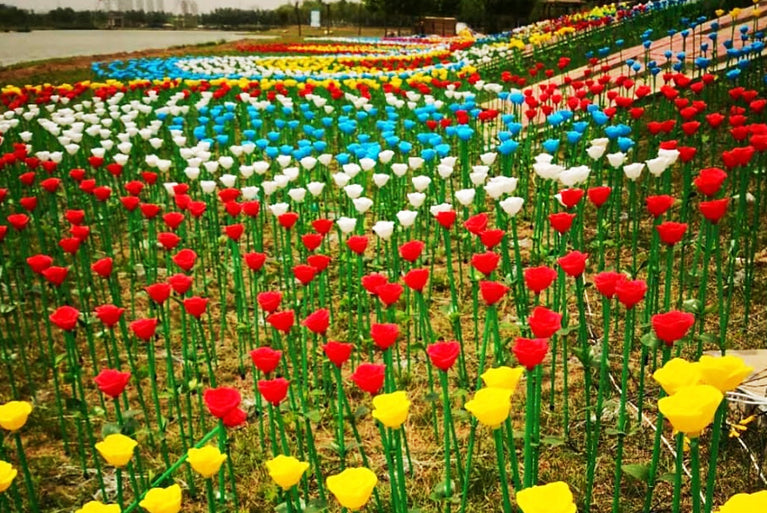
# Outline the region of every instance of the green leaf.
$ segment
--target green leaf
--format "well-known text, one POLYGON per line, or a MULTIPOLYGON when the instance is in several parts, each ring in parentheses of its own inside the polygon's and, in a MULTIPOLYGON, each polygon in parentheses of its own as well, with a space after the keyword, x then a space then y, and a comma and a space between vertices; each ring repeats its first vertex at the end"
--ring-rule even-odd
POLYGON ((432 489, 430 496, 429 495, 430 499, 437 501, 441 501, 451 497, 455 494, 455 484, 453 480, 450 480, 449 483, 442 481, 438 482, 432 489))
POLYGON ((664 473, 657 477, 657 481, 661 481, 669 483, 673 483, 675 479, 675 473, 664 473))
POLYGON ((541 439, 541 444, 549 446, 553 448, 564 444, 565 442, 564 438, 560 437, 549 436, 541 439))
POLYGON ((647 483, 649 479, 649 465, 645 464, 623 464, 622 467, 623 472, 628 475, 639 481, 647 483))
POLYGON ((319 410, 314 409, 307 412, 305 416, 312 422, 315 423, 319 423, 321 419, 321 414, 319 410))
POLYGON ((659 346, 659 342, 653 330, 640 337, 640 341, 642 344, 650 349, 655 349, 659 346))
POLYGON ((425 395, 424 398, 425 401, 431 403, 435 403, 440 401, 440 395, 434 392, 430 392, 425 395))
POLYGON ((697 314, 701 313, 701 302, 696 299, 686 299, 682 304, 682 310, 686 312, 697 314))
POLYGON ((119 425, 115 423, 107 423, 102 426, 101 433, 102 439, 112 434, 121 434, 122 431, 119 425))
POLYGON ((360 406, 355 410, 354 414, 355 420, 358 421, 367 415, 370 411, 366 406, 360 406))

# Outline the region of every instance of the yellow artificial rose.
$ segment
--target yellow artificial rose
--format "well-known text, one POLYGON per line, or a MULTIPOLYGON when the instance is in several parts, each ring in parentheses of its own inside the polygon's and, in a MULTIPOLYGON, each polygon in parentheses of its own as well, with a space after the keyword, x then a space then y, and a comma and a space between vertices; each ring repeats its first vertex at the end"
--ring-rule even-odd
POLYGON ((661 386, 667 395, 673 395, 679 388, 696 385, 701 382, 701 374, 700 367, 697 362, 689 362, 681 358, 673 358, 667 362, 664 366, 654 372, 653 377, 661 386))
POLYGON ((700 358, 699 364, 702 377, 701 382, 715 387, 724 393, 734 390, 755 370, 751 367, 747 366, 741 358, 732 355, 728 355, 716 357, 705 355, 700 358))
POLYGON ((309 468, 309 463, 301 461, 291 456, 279 455, 265 463, 269 474, 273 481, 280 486, 283 490, 287 490, 296 485, 301 479, 306 470, 309 468))
POLYGON ((13 481, 17 475, 17 470, 13 468, 11 464, 7 462, 0 460, 0 493, 5 492, 11 485, 13 481))
POLYGON ((743 493, 732 496, 716 513, 754 513, 767 511, 767 489, 759 492, 748 494, 743 493))
POLYGON ((28 417, 32 410, 32 406, 29 402, 23 401, 11 401, 0 406, 0 427, 8 431, 14 432, 19 430, 26 424, 28 417))
POLYGON ((227 459, 227 455, 221 453, 217 447, 209 445, 199 448, 190 448, 187 453, 188 460, 193 469, 204 478, 209 478, 218 473, 221 466, 227 459))
POLYGON ((348 468, 339 474, 327 477, 326 483, 328 488, 342 506, 352 511, 357 511, 363 508, 368 501, 378 481, 376 475, 370 470, 364 467, 357 468, 348 468))
POLYGON ((658 407, 662 414, 669 420, 676 431, 684 433, 689 438, 699 437, 702 431, 713 421, 715 413, 724 396, 719 390, 710 385, 696 385, 680 388, 674 395, 662 398, 658 402, 658 407))
POLYGON ((472 400, 468 401, 465 405, 465 409, 474 415, 479 422, 496 430, 509 416, 511 407, 510 400, 512 393, 510 389, 496 388, 485 388, 477 391, 472 400))
POLYGON ((511 390, 513 394, 524 372, 524 367, 519 367, 513 368, 505 366, 489 369, 482 374, 481 377, 486 387, 493 388, 499 388, 511 390))
POLYGON ((129 437, 121 434, 110 434, 103 441, 96 444, 95 447, 108 464, 120 468, 126 466, 130 461, 134 453, 134 449, 137 447, 137 442, 129 437))
POLYGON ((408 413, 411 402, 408 400, 406 392, 402 391, 398 391, 392 393, 379 395, 373 398, 373 403, 374 409, 372 413, 373 417, 389 428, 396 429, 400 428, 407 418, 408 413))
POLYGON ((91 501, 85 504, 84 504, 82 508, 75 511, 75 513, 120 513, 121 510, 119 505, 113 504, 108 505, 98 501, 91 501))
POLYGON ((182 490, 177 483, 166 488, 153 488, 148 491, 143 499, 139 503, 140 506, 150 513, 177 513, 181 510, 182 490))
POLYGON ((559 481, 540 486, 535 486, 521 490, 516 495, 516 500, 523 513, 576 513, 576 508, 572 494, 567 483, 559 481))

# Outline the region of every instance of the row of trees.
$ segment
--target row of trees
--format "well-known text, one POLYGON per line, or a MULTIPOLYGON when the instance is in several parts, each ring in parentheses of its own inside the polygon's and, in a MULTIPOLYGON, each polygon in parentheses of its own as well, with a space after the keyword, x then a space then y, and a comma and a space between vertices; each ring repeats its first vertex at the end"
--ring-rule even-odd
MULTIPOLYGON (((427 15, 456 17, 473 27, 490 32, 514 26, 528 18, 535 0, 364 0, 360 1, 338 0, 333 1, 305 0, 301 2, 291 1, 273 10, 259 9, 248 10, 228 8, 219 8, 199 16, 199 23, 207 27, 255 30, 308 22, 311 11, 320 9, 324 24, 358 26, 380 26, 411 29, 419 16, 427 15)), ((0 29, 17 30, 38 28, 81 29, 103 28, 109 23, 106 13, 98 11, 75 11, 70 8, 60 8, 44 13, 37 13, 12 6, 0 4, 0 29)), ((141 27, 158 28, 174 21, 170 13, 135 11, 122 12, 122 27, 141 27)))
MULTIPOLYGON (((58 8, 45 13, 37 13, 12 6, 0 4, 0 29, 7 30, 20 30, 40 28, 49 28, 69 30, 74 29, 93 29, 106 27, 108 23, 108 14, 101 11, 76 11, 71 8, 58 8)), ((173 17, 170 13, 160 12, 129 11, 121 13, 123 27, 138 27, 159 28, 172 21, 173 17)))

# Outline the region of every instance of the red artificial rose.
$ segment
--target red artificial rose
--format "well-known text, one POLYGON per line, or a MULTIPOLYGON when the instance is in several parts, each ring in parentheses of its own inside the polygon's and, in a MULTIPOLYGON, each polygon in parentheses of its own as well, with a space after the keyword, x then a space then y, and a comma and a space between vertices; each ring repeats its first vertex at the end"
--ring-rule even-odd
POLYGON ((560 212, 560 213, 549 214, 549 220, 551 225, 558 233, 563 234, 569 231, 576 216, 575 213, 560 212))
POLYGON ((150 318, 146 319, 142 319, 136 320, 130 323, 130 328, 136 337, 142 340, 147 341, 151 339, 155 334, 158 322, 157 318, 150 318))
POLYGON ((138 196, 144 188, 144 183, 139 181, 130 181, 124 185, 126 191, 132 196, 138 196))
POLYGON ((234 241, 238 241, 242 235, 244 231, 244 225, 239 223, 236 224, 228 225, 224 228, 225 233, 230 239, 234 241))
POLYGON ((536 366, 542 363, 548 351, 549 347, 548 340, 544 338, 536 338, 532 339, 528 338, 517 337, 513 346, 512 351, 521 365, 523 365, 528 371, 532 371, 536 366))
POLYGON ((246 264, 251 271, 259 271, 263 266, 266 259, 266 254, 262 253, 254 252, 246 253, 242 256, 246 264))
POLYGON ((232 428, 237 427, 245 423, 247 419, 247 413, 243 410, 238 407, 233 409, 228 413, 221 419, 225 427, 232 428))
POLYGON ((536 294, 540 294, 544 290, 550 286, 557 279, 557 272, 553 269, 546 266, 540 266, 538 267, 528 268, 524 270, 524 281, 527 287, 536 294))
POLYGON ((587 194, 589 200, 595 207, 599 208, 606 203, 610 196, 611 192, 611 188, 608 186, 596 186, 588 189, 587 194))
POLYGON ((500 260, 500 255, 489 251, 487 252, 473 255, 471 261, 471 265, 478 271, 482 273, 487 277, 496 269, 500 260))
POLYGON ((309 284, 314 278, 316 274, 315 268, 309 265, 304 264, 300 264, 293 267, 293 273, 295 277, 301 284, 305 286, 309 284))
POLYGON ((66 253, 71 255, 75 255, 80 245, 81 240, 75 237, 69 238, 64 238, 59 241, 59 247, 66 253))
POLYGON ((113 267, 113 260, 109 257, 105 257, 93 263, 91 266, 92 271, 99 275, 99 276, 103 278, 107 278, 111 275, 113 267))
POLYGON ((232 202, 239 198, 241 194, 241 190, 234 188, 226 188, 219 191, 218 194, 219 198, 224 205, 230 202, 232 202))
POLYGON ((412 263, 416 261, 420 256, 425 246, 423 242, 419 240, 414 240, 402 244, 399 248, 399 253, 402 258, 407 261, 412 263))
POLYGON ((383 386, 385 375, 385 366, 381 364, 362 363, 357 367, 355 371, 351 376, 352 381, 362 390, 370 394, 375 394, 379 392, 383 386))
POLYGON ((65 213, 64 217, 70 224, 74 225, 78 225, 82 224, 84 220, 85 214, 83 210, 70 210, 65 213))
POLYGON ((126 197, 120 197, 120 201, 127 211, 132 212, 138 207, 140 202, 139 198, 132 196, 128 196, 126 197))
POLYGON ((418 269, 413 269, 404 275, 403 280, 408 287, 415 291, 422 292, 428 281, 429 275, 429 268, 416 268, 418 269))
POLYGON ((340 369, 349 358, 353 349, 353 344, 349 343, 343 343, 335 341, 329 341, 324 345, 322 347, 324 352, 333 365, 334 365, 340 369))
POLYGON ((659 195, 655 196, 648 196, 646 199, 646 205, 647 209, 653 217, 657 218, 664 214, 673 204, 675 200, 672 196, 666 195, 659 195))
POLYGON ((485 213, 481 213, 473 216, 466 220, 463 225, 471 234, 477 235, 486 230, 488 223, 488 215, 485 213))
POLYGON ((52 266, 53 260, 50 256, 42 254, 38 254, 27 258, 26 261, 28 265, 34 273, 40 274, 46 269, 52 266))
POLYGON ((141 211, 143 216, 147 219, 152 219, 158 215, 161 210, 159 206, 154 204, 148 203, 142 203, 139 207, 141 211))
POLYGON ((316 249, 321 245, 323 237, 321 234, 315 233, 309 233, 301 236, 301 240, 305 248, 310 252, 314 251, 316 249))
POLYGON ((493 305, 500 301, 510 289, 509 287, 501 283, 493 281, 480 281, 479 286, 481 295, 487 306, 493 305))
POLYGON ((2 242, 7 234, 7 231, 8 229, 6 225, 0 225, 0 242, 2 242))
POLYGON ((287 212, 277 217, 280 225, 284 228, 289 230, 294 226, 300 216, 294 212, 287 212))
POLYGON ((625 279, 625 275, 611 271, 605 271, 594 276, 594 284, 601 295, 609 299, 613 298, 615 295, 615 289, 618 283, 625 279))
POLYGON ((445 229, 450 229, 455 222, 457 215, 456 211, 452 210, 446 211, 441 211, 437 213, 436 218, 437 222, 445 229))
POLYGON ((722 188, 722 184, 727 178, 727 174, 721 169, 717 167, 710 167, 701 170, 697 177, 693 181, 693 182, 700 193, 709 196, 714 196, 722 188))
POLYGON ((25 214, 11 214, 7 216, 7 220, 15 230, 19 231, 23 230, 29 222, 29 217, 25 214))
POLYGON ((204 393, 203 398, 207 408, 212 415, 217 418, 222 419, 233 410, 237 409, 241 402, 241 393, 236 389, 228 387, 218 387, 220 388, 207 389, 204 393))
POLYGON ((162 216, 163 221, 171 230, 175 231, 180 225, 184 219, 184 215, 179 212, 168 212, 162 216))
POLYGON ((170 250, 175 248, 181 241, 180 237, 175 234, 171 232, 162 232, 157 235, 157 240, 166 250, 170 250))
POLYGON ((170 296, 171 292, 171 288, 170 284, 166 283, 158 283, 145 287, 145 290, 149 296, 155 303, 160 304, 164 303, 170 296))
POLYGON ((44 180, 40 182, 41 187, 49 193, 55 193, 61 182, 60 178, 52 177, 44 180))
POLYGON ((272 313, 266 317, 266 322, 273 326, 275 329, 284 333, 288 333, 293 326, 295 318, 293 310, 286 310, 279 312, 272 313))
POLYGON ((672 346, 675 342, 684 338, 695 322, 695 316, 691 313, 676 311, 672 311, 665 313, 653 315, 651 320, 653 328, 657 337, 667 345, 672 346))
POLYGON ((68 269, 64 267, 56 266, 51 266, 41 272, 42 276, 50 283, 55 286, 60 286, 66 278, 68 274, 68 269))
POLYGON ((480 235, 480 240, 483 245, 488 250, 489 250, 498 245, 502 240, 505 234, 504 230, 498 229, 493 229, 489 230, 484 230, 480 235))
POLYGON ((396 341, 399 335, 399 326, 396 324, 388 323, 384 324, 374 323, 371 327, 370 335, 377 347, 383 350, 385 350, 392 346, 396 341))
POLYGON ((36 209, 38 202, 38 198, 34 196, 32 197, 24 197, 19 200, 19 205, 27 211, 32 213, 36 209))
POLYGON ((270 380, 259 380, 257 386, 259 391, 264 399, 272 405, 277 406, 286 398, 290 383, 289 381, 281 377, 270 380))
POLYGON ((656 226, 656 231, 658 232, 660 240, 665 244, 671 246, 681 241, 686 231, 687 227, 687 223, 682 223, 667 221, 656 226))
POLYGON ((75 225, 77 226, 71 226, 69 231, 72 236, 78 240, 77 246, 79 247, 79 243, 83 242, 87 239, 90 234, 90 228, 87 226, 81 226, 75 225))
POLYGON ((127 385, 131 376, 131 372, 121 372, 117 370, 107 369, 99 373, 94 380, 100 391, 105 395, 113 399, 117 399, 123 392, 127 385))
POLYGON ((643 299, 647 290, 647 283, 643 280, 627 280, 626 279, 619 281, 615 288, 615 293, 618 299, 627 309, 631 309, 643 299))
POLYGON ((578 277, 582 275, 585 269, 586 261, 589 255, 587 253, 583 253, 579 251, 570 251, 569 253, 557 260, 558 264, 568 276, 574 277, 578 277))
POLYGON ((258 370, 265 374, 269 374, 277 368, 280 362, 282 355, 282 351, 276 350, 269 347, 261 347, 250 351, 251 359, 258 370))
POLYGON ((388 307, 397 302, 402 294, 404 289, 399 283, 386 283, 379 286, 376 290, 376 294, 382 303, 387 307, 388 307))
POLYGON ((361 283, 363 287, 369 293, 373 295, 377 295, 377 288, 387 283, 388 283, 388 278, 384 274, 378 273, 371 273, 366 275, 361 278, 361 283))
POLYGON ((566 208, 570 209, 577 205, 581 200, 586 192, 582 189, 574 188, 576 189, 565 189, 560 192, 560 197, 562 202, 566 208))
POLYGON ((454 364, 460 353, 460 346, 458 342, 454 341, 440 341, 427 346, 426 351, 433 365, 442 371, 447 372, 454 364))
POLYGON ((111 304, 107 304, 98 306, 93 310, 96 316, 105 326, 110 328, 117 324, 122 317, 125 309, 111 304))
POLYGON ((367 247, 368 243, 368 237, 361 235, 350 236, 346 241, 346 244, 349 249, 358 255, 362 255, 367 247))
POLYGON ((318 309, 306 317, 302 323, 302 325, 311 331, 316 334, 323 334, 327 331, 329 324, 329 310, 325 309, 318 309))
POLYGON ((169 277, 167 281, 175 293, 179 295, 183 295, 191 288, 193 281, 191 277, 184 274, 176 274, 169 277))
POLYGON ((207 204, 202 201, 190 201, 187 208, 192 216, 196 218, 200 218, 205 212, 207 208, 207 204))
POLYGON ((65 331, 73 331, 77 325, 80 312, 76 308, 69 306, 61 306, 49 316, 50 321, 59 328, 65 331))
POLYGON ((173 262, 184 271, 190 271, 194 266, 197 256, 196 252, 190 249, 182 249, 172 257, 173 262))
POLYGON ((329 219, 318 219, 311 222, 312 226, 319 234, 324 235, 330 232, 333 226, 333 221, 329 219))
POLYGON ((331 262, 331 257, 321 254, 315 254, 307 257, 307 263, 315 269, 318 274, 325 270, 331 262))
POLYGON ((242 209, 241 205, 235 201, 230 201, 226 203, 225 202, 224 207, 228 215, 232 218, 236 218, 240 213, 242 209))
POLYGON ((260 211, 260 204, 258 200, 250 200, 252 201, 247 201, 240 204, 241 209, 247 217, 253 218, 257 217, 260 211))
POLYGON ((185 311, 190 315, 198 319, 205 313, 209 299, 196 296, 184 299, 183 304, 185 311))
POLYGON ((551 337, 561 329, 561 325, 562 315, 542 306, 534 307, 532 314, 528 319, 528 323, 535 337, 547 339, 551 337))
POLYGON ((701 202, 699 205, 700 212, 707 220, 716 225, 726 213, 729 203, 729 198, 724 198, 722 199, 701 202))
POLYGON ((282 297, 282 293, 278 291, 265 291, 267 292, 262 292, 257 295, 257 301, 260 307, 265 311, 270 313, 275 311, 279 308, 281 301, 282 297))

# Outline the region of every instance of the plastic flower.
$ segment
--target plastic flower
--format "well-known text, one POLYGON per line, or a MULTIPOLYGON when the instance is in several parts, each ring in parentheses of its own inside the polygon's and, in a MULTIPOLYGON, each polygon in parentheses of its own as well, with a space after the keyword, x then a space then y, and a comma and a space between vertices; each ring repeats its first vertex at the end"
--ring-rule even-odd
POLYGON ((121 510, 119 505, 113 504, 104 504, 99 501, 91 501, 85 504, 84 504, 82 508, 75 511, 75 513, 120 513, 121 510))
POLYGON ((676 431, 684 433, 689 438, 699 437, 702 431, 713 421, 715 413, 724 396, 719 390, 710 385, 696 385, 679 388, 673 396, 665 397, 658 401, 659 410, 669 420, 676 431))
POLYGON ((700 366, 697 362, 689 362, 681 358, 673 358, 667 362, 664 366, 654 372, 653 377, 661 386, 667 395, 673 395, 682 387, 692 386, 700 384, 702 378, 700 366))
POLYGON ((372 413, 373 417, 389 428, 395 429, 399 429, 406 420, 411 402, 408 400, 406 392, 402 391, 393 392, 393 393, 377 395, 373 400, 374 409, 372 413))
POLYGON ((153 488, 148 491, 139 505, 150 513, 178 513, 181 508, 182 492, 181 488, 177 483, 166 488, 153 488))
POLYGON ((513 368, 505 366, 489 369, 482 374, 481 377, 486 386, 492 388, 498 388, 510 390, 514 392, 524 371, 524 367, 517 367, 513 368))
POLYGON ((742 359, 736 356, 730 355, 715 357, 707 355, 703 355, 699 361, 701 376, 701 382, 713 386, 724 393, 734 390, 742 383, 744 379, 755 370, 751 367, 746 365, 742 359))
POLYGON ((378 481, 376 475, 370 470, 364 467, 357 468, 348 468, 339 474, 327 477, 326 483, 328 488, 342 506, 352 511, 357 511, 363 508, 368 501, 378 481))
POLYGON ((126 466, 130 461, 134 453, 134 449, 138 445, 136 441, 127 436, 120 434, 112 434, 107 436, 104 440, 95 444, 95 446, 101 456, 112 466, 120 468, 126 466))
POLYGON ((767 510, 767 489, 762 491, 750 494, 742 493, 732 496, 716 513, 747 513, 767 510))
POLYGON ((11 485, 17 474, 17 470, 13 468, 13 467, 10 463, 0 460, 0 493, 5 492, 11 485))
POLYGON ((11 401, 0 406, 0 427, 8 431, 14 432, 19 430, 26 424, 28 417, 32 410, 32 406, 29 402, 23 401, 11 401))
POLYGON ((516 499, 519 506, 523 513, 576 513, 576 508, 572 494, 567 483, 560 481, 539 486, 535 486, 519 491, 516 495, 516 499))
POLYGON ((484 388, 477 391, 472 400, 468 401, 465 405, 465 409, 474 415, 479 422, 496 430, 509 416, 511 406, 510 399, 512 394, 512 390, 503 388, 492 388, 484 388))
POLYGON ((227 460, 227 455, 220 452, 218 448, 210 445, 207 445, 201 448, 190 448, 187 453, 188 460, 193 469, 204 478, 209 478, 217 474, 221 466, 227 460))
POLYGON ((286 491, 298 483, 305 472, 309 467, 309 463, 301 461, 291 456, 279 455, 265 463, 269 474, 274 482, 286 491))

